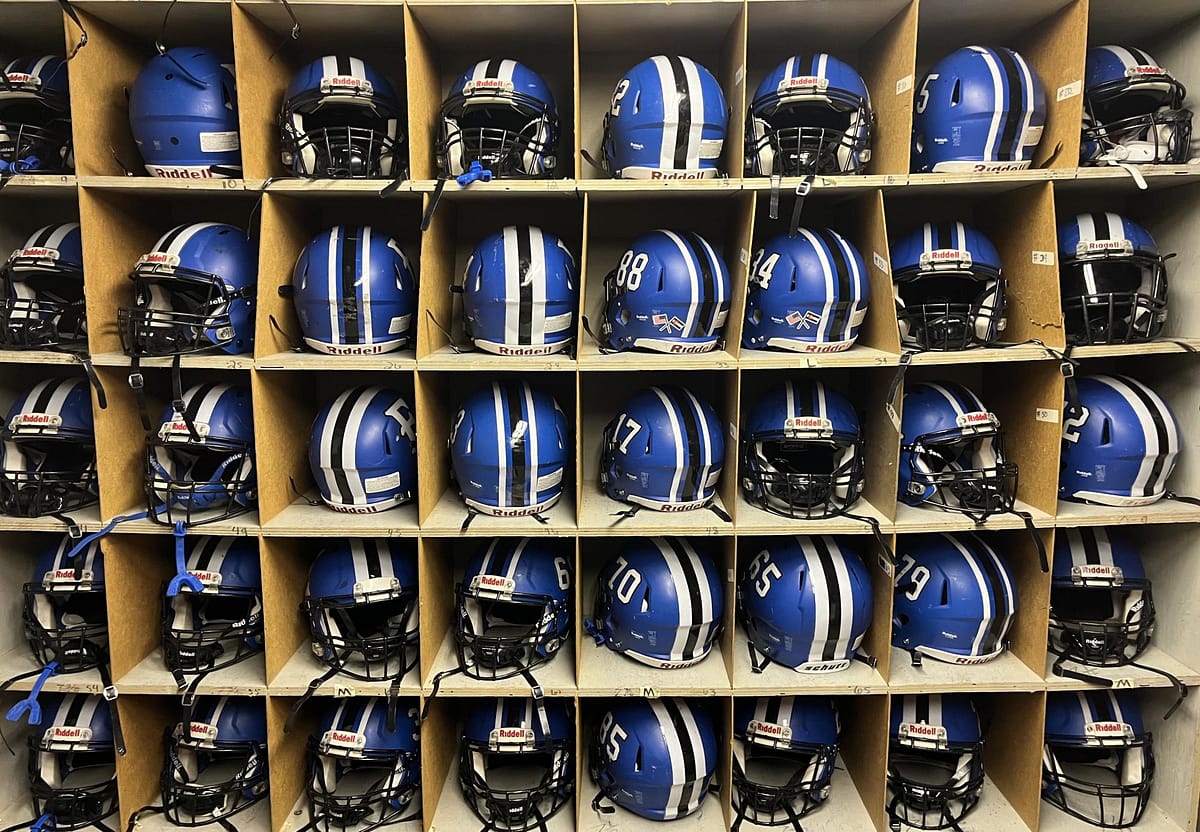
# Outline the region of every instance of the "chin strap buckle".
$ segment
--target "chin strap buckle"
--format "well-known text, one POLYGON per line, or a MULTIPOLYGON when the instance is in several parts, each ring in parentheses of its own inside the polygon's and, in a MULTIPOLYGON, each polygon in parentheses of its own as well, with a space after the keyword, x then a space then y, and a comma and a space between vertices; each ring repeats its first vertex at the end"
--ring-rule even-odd
POLYGON ((104 699, 109 702, 113 702, 118 698, 119 694, 117 687, 114 685, 109 685, 104 687, 101 694, 104 699))

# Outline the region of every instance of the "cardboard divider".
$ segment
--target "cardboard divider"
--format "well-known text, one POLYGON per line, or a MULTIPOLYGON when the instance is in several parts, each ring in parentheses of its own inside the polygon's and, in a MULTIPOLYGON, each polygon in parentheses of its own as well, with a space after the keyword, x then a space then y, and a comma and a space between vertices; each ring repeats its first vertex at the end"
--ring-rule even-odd
POLYGON ((455 565, 455 554, 465 548, 466 541, 425 537, 419 543, 419 594, 420 648, 420 679, 428 678, 433 669, 434 661, 445 634, 450 628, 454 619, 456 602, 454 597, 455 565))
POLYGON ((175 573, 173 541, 169 536, 114 534, 105 538, 102 543, 108 611, 110 654, 113 679, 118 681, 160 646, 165 584, 175 573))
POLYGON ((298 649, 310 640, 310 633, 299 607, 305 595, 309 568, 318 548, 316 542, 291 538, 260 538, 259 543, 261 569, 263 580, 263 616, 267 683, 270 683, 298 649))
POLYGON ((992 785, 999 789, 1020 818, 1030 829, 1037 829, 1041 800, 1041 771, 1045 702, 1043 693, 996 693, 974 696, 985 734, 984 758, 985 772, 992 785))
POLYGON ((307 775, 307 762, 306 751, 308 739, 315 728, 325 701, 311 701, 298 714, 290 732, 284 733, 284 725, 296 700, 290 697, 269 697, 265 700, 268 734, 268 760, 270 775, 270 788, 269 797, 272 821, 271 828, 277 830, 281 828, 299 798, 304 794, 307 775))
MULTIPOLYGON (((34 809, 31 797, 29 782, 28 741, 38 728, 29 726, 26 720, 6 724, 5 737, 14 753, 0 755, 0 809, 5 817, 34 819, 34 809)), ((11 690, 0 696, 0 707, 7 711, 24 695, 11 690)))
MULTIPOLYGON (((1019 609, 1009 633, 1010 651, 1036 673, 1043 671, 1046 652, 1049 608, 1050 574, 1042 572, 1036 548, 1028 533, 1014 530, 998 532, 985 536, 1001 555, 1015 577, 1019 609)), ((1053 557, 1053 530, 1041 529, 1037 531, 1049 557, 1053 557)))
POLYGON ((127 752, 116 757, 119 800, 119 826, 124 827, 133 813, 144 807, 160 801, 160 779, 165 759, 164 735, 181 718, 180 698, 172 696, 121 696, 118 700, 118 711, 127 752))
MULTIPOLYGON (((836 700, 842 727, 839 747, 840 761, 852 779, 872 824, 877 831, 888 828, 885 807, 890 697, 883 695, 868 696, 841 697, 836 700)), ((830 798, 840 802, 843 798, 838 793, 830 798)))

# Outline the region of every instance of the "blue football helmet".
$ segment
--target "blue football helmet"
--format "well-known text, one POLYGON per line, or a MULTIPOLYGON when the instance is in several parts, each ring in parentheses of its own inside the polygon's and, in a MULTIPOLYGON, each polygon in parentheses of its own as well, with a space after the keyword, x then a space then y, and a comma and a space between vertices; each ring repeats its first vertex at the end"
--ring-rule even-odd
POLYGON ((455 587, 455 633, 459 667, 469 676, 488 679, 504 679, 526 674, 528 670, 549 661, 571 636, 574 575, 573 559, 567 551, 547 540, 499 538, 490 541, 467 562, 462 578, 455 587))
POLYGON ((392 237, 369 226, 339 226, 320 232, 301 252, 294 267, 292 281, 293 301, 304 343, 318 352, 333 355, 380 355, 408 346, 416 340, 417 283, 414 270, 398 242, 392 237))
POLYGON ((561 138, 560 124, 552 92, 542 77, 528 66, 509 59, 481 60, 456 79, 441 108, 438 124, 439 130, 435 151, 440 174, 446 178, 464 174, 475 160, 499 178, 551 178, 557 173, 561 138))
POLYGON ((389 710, 386 698, 376 697, 338 700, 326 710, 307 744, 307 774, 306 786, 312 826, 326 832, 351 828, 364 832, 386 825, 419 819, 421 776, 419 709, 415 700, 397 703, 393 724, 389 724, 389 710))
POLYGON ((337 541, 321 550, 310 567, 307 587, 301 610, 307 620, 312 640, 312 649, 317 660, 344 675, 363 680, 397 679, 416 666, 419 655, 419 635, 417 615, 418 581, 415 541, 397 538, 365 539, 350 538, 337 541))
POLYGON ((739 618, 746 632, 753 669, 759 673, 772 661, 800 673, 821 674, 845 670, 858 653, 873 616, 873 590, 870 574, 853 544, 848 539, 828 536, 766 538, 741 572, 737 587, 739 618))
POLYGON ((160 237, 153 249, 140 257, 130 278, 134 281, 134 306, 118 309, 118 322, 124 352, 133 356, 156 356, 192 353, 215 348, 229 354, 252 353, 255 333, 255 306, 258 275, 257 244, 236 226, 218 223, 199 223, 177 226, 160 237))
POLYGON ((489 828, 514 832, 545 828, 545 822, 568 803, 575 787, 575 726, 569 699, 506 698, 467 700, 459 750, 458 768, 460 785, 468 806, 489 828), (511 777, 510 769, 521 770, 521 777, 511 777))
POLYGON ((585 627, 596 643, 648 666, 666 669, 687 668, 707 658, 723 629, 724 587, 715 562, 707 552, 697 550, 687 539, 655 537, 635 539, 623 546, 620 555, 606 564, 598 575, 593 617, 585 622, 585 627))
POLYGON ((717 346, 730 308, 731 286, 729 271, 721 255, 700 234, 659 229, 640 237, 624 252, 618 266, 605 276, 605 302, 600 338, 605 348, 620 351, 636 349, 668 353, 706 353, 717 346))
POLYGON ((612 177, 628 179, 710 179, 722 174, 718 167, 727 132, 729 112, 720 84, 709 70, 687 57, 658 55, 643 61, 628 71, 615 87, 610 106, 604 120, 602 143, 602 164, 612 177))
POLYGON ((874 114, 865 82, 852 66, 827 53, 791 56, 764 77, 755 94, 746 117, 745 166, 747 175, 760 176, 780 175, 785 176, 844 174, 862 173, 870 159, 874 114))
POLYGON ((715 409, 708 403, 680 386, 650 387, 630 397, 620 412, 605 428, 600 469, 600 481, 609 498, 660 511, 685 511, 707 507, 715 497, 725 458, 723 430, 715 409))
POLYGON ((907 387, 904 394, 901 427, 901 453, 899 471, 899 499, 910 505, 929 505, 945 510, 960 512, 980 523, 993 514, 1012 511, 1016 494, 1018 467, 1007 460, 1003 445, 1003 432, 999 420, 970 389, 956 383, 920 383, 907 387))
POLYGON ((336 512, 360 514, 376 513, 413 501, 416 493, 416 438, 415 415, 399 392, 381 386, 362 386, 345 391, 322 409, 313 422, 308 454, 310 468, 324 504, 336 512))
POLYGON ((773 388, 749 407, 742 425, 742 489, 747 501, 775 514, 802 519, 816 519, 838 515, 852 508, 860 496, 864 478, 863 437, 857 413, 848 398, 820 382, 788 382, 773 388))
POLYGON ((1168 286, 1165 259, 1150 233, 1142 226, 1119 214, 1097 212, 1080 214, 1059 225, 1058 236, 1061 298, 1068 343, 1075 345, 1130 343, 1152 340, 1161 334, 1167 316, 1168 286))
POLYGON ((749 349, 770 349, 812 353, 829 353, 847 350, 854 346, 869 305, 869 283, 864 261, 855 246, 839 233, 830 229, 799 228, 795 237, 781 234, 771 239, 755 255, 751 265, 742 344, 749 349))
POLYGON ((1045 91, 1036 70, 1017 52, 1004 48, 969 46, 958 49, 937 63, 926 75, 915 96, 912 153, 912 172, 933 172, 968 173, 1027 169, 1041 140, 1047 114, 1045 91))
POLYGON ((176 47, 155 56, 141 70, 129 91, 129 114, 131 130, 147 171, 151 176, 177 179, 240 178, 242 174, 236 86, 231 61, 213 50, 200 47, 176 47))
POLYGON ((93 539, 73 556, 68 557, 79 541, 67 535, 38 557, 30 581, 23 586, 23 618, 25 635, 35 660, 44 665, 57 660, 62 672, 75 672, 96 668, 108 661, 108 627, 103 558, 99 539, 93 539))
POLYGON ((840 721, 834 701, 828 697, 810 696, 737 697, 734 704, 733 741, 733 803, 735 814, 732 832, 737 832, 744 819, 757 826, 791 825, 796 832, 803 832, 800 819, 822 805, 830 796, 832 779, 837 762, 840 721))
POLYGON ((165 408, 156 431, 147 438, 146 490, 152 521, 170 525, 181 519, 191 526, 230 518, 249 511, 257 505, 256 474, 254 460, 254 431, 250 392, 245 387, 224 383, 195 385, 184 393, 181 413, 171 404, 165 408))
POLYGON ((609 707, 594 730, 590 755, 590 773, 602 797, 635 814, 656 821, 665 821, 688 816, 698 811, 710 790, 717 766, 718 738, 710 715, 702 708, 680 698, 618 700, 609 707))
POLYGON ((29 788, 34 816, 48 820, 54 830, 79 830, 87 828, 105 828, 104 820, 118 810, 118 790, 116 776, 116 748, 110 710, 103 697, 78 694, 49 694, 43 700, 41 722, 32 729, 27 739, 29 788))
POLYGON ((361 59, 343 55, 326 55, 307 64, 292 79, 284 95, 279 121, 282 164, 293 175, 308 178, 392 178, 405 169, 403 123, 405 108, 389 81, 361 59))
POLYGON ((48 173, 69 171, 74 168, 67 62, 58 56, 45 55, 36 57, 20 57, 8 62, 3 70, 6 79, 0 92, 0 123, 5 127, 0 134, 0 175, 28 173, 48 173))
POLYGON ((989 239, 979 231, 960 222, 926 223, 915 231, 890 244, 893 288, 902 346, 908 349, 946 351, 986 346, 995 342, 1006 325, 1006 286, 999 254, 989 239))
POLYGON ((1130 691, 1083 690, 1047 693, 1042 778, 1042 798, 1050 805, 1094 827, 1109 829, 1130 828, 1138 823, 1149 803, 1155 771, 1153 736, 1145 727, 1136 696, 1130 691))
POLYGON ((1183 107, 1187 88, 1151 56, 1139 49, 1114 45, 1104 45, 1088 49, 1085 63, 1083 128, 1081 142, 1081 164, 1090 165, 1110 163, 1150 164, 1185 163, 1189 160, 1192 129, 1192 111, 1183 107))
POLYGON ((510 226, 486 237, 477 244, 467 262, 462 285, 463 323, 467 338, 477 348, 493 354, 526 356, 551 354, 569 350, 575 341, 579 283, 574 256, 559 238, 534 226, 510 226))
POLYGON ((1140 506, 1155 503, 1167 493, 1166 485, 1175 467, 1181 448, 1179 425, 1169 405, 1160 395, 1143 383, 1127 376, 1096 375, 1077 379, 1077 402, 1068 402, 1064 420, 1059 495, 1062 499, 1116 506, 1140 506))
POLYGON ((87 328, 84 298, 82 243, 79 224, 75 222, 46 226, 35 231, 22 246, 14 250, 0 271, 0 344, 6 349, 48 349, 85 350, 87 346, 87 328))
POLYGON ((475 392, 464 401, 454 419, 449 438, 452 472, 460 493, 469 509, 491 516, 512 517, 542 514, 556 504, 561 496, 572 442, 564 413, 552 395, 522 382, 503 380, 475 392))
POLYGON ((98 499, 91 391, 85 379, 54 378, 45 380, 17 396, 0 431, 0 514, 12 517, 33 517, 56 515, 95 503, 98 499))
POLYGON ((1008 634, 1018 608, 1018 600, 1015 575, 993 547, 973 533, 945 534, 902 535, 898 540, 892 627, 892 645, 910 653, 915 665, 924 656, 957 665, 978 665, 999 657, 1008 647, 1008 634))

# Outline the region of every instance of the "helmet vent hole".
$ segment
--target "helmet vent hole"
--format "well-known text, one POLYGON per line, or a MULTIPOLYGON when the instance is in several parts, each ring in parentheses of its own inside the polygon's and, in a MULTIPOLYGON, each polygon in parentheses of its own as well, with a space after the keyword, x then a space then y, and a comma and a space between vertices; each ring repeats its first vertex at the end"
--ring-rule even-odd
POLYGON ((639 746, 636 753, 634 764, 634 768, 635 772, 640 772, 643 767, 643 748, 639 746))
POLYGON ((940 605, 944 607, 949 605, 949 581, 943 583, 941 593, 940 605))
POLYGON ((636 114, 640 112, 640 106, 641 90, 637 90, 633 104, 633 113, 636 114))
POLYGON ((392 451, 392 447, 389 436, 384 432, 383 438, 384 450, 385 454, 391 455, 392 451))
POLYGON ((910 620, 909 616, 905 614, 901 613, 896 616, 896 619, 899 625, 903 626, 907 626, 909 624, 910 620))
POLYGON ((1105 419, 1102 424, 1100 442, 1101 445, 1109 445, 1112 441, 1111 420, 1105 419))
POLYGON ((631 319, 631 315, 630 311, 626 309, 622 309, 619 315, 619 318, 622 325, 628 325, 631 319))
POLYGON ((181 143, 178 137, 172 136, 170 139, 170 143, 173 145, 177 146, 181 143))
POLYGON ((960 103, 961 93, 961 79, 955 80, 955 83, 951 95, 951 106, 956 106, 960 103))
POLYGON ((650 603, 651 589, 649 585, 646 584, 641 604, 641 612, 644 613, 648 612, 650 608, 650 603))

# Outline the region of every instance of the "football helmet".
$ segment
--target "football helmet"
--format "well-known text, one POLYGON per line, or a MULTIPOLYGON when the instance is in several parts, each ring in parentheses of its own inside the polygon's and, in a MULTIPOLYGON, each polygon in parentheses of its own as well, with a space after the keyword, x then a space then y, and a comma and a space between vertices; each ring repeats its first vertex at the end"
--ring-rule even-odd
POLYGON ((624 252, 618 265, 604 277, 605 301, 600 337, 604 349, 621 351, 635 349, 667 353, 704 353, 717 347, 730 308, 731 286, 729 272, 724 260, 714 247, 698 234, 659 229, 640 237, 624 252))
POLYGON ((667 698, 618 700, 607 709, 594 730, 590 752, 590 773, 600 790, 593 807, 603 798, 639 816, 657 821, 666 821, 691 815, 699 809, 711 789, 717 763, 718 739, 711 717, 705 710, 684 699, 667 698))
POLYGON ((837 761, 840 723, 833 699, 817 696, 741 697, 734 700, 733 789, 735 817, 732 830, 737 832, 743 820, 759 826, 791 825, 796 832, 803 832, 799 819, 823 805, 828 798, 837 761))
POLYGON ((543 539, 500 539, 492 540, 469 560, 455 590, 456 607, 455 634, 459 665, 466 674, 477 678, 500 679, 510 678, 549 661, 571 635, 574 573, 572 558, 559 547, 543 539))
POLYGON ((1092 165, 1112 162, 1138 164, 1185 163, 1189 160, 1192 128, 1192 111, 1183 107, 1187 89, 1170 72, 1142 50, 1118 45, 1105 45, 1089 49, 1086 56, 1084 84, 1084 113, 1081 146, 1081 164, 1092 165))
POLYGON ((751 265, 742 344, 747 349, 769 349, 813 353, 841 352, 854 346, 868 309, 869 291, 867 271, 860 253, 844 236, 830 229, 801 227, 794 238, 784 233, 772 238, 755 255, 751 265))
POLYGON ((48 827, 57 830, 78 830, 91 827, 108 828, 101 822, 118 810, 118 793, 116 777, 116 746, 109 707, 102 697, 79 694, 51 694, 45 696, 40 722, 32 729, 27 739, 29 787, 35 816, 41 819, 49 818, 48 827))
POLYGON ((815 519, 835 516, 851 508, 860 496, 864 478, 863 439, 858 416, 851 402, 843 395, 819 382, 787 382, 769 391, 749 408, 742 426, 742 489, 747 501, 775 514, 802 519, 815 519))
POLYGON ((0 345, 7 349, 50 349, 87 350, 87 330, 80 226, 77 222, 46 226, 34 232, 21 247, 13 251, 0 273, 0 345))
POLYGON ((513 832, 545 828, 545 822, 569 802, 575 786, 575 724, 568 699, 504 698, 472 700, 462 709, 465 713, 459 750, 458 768, 460 785, 468 807, 491 829, 513 832))
POLYGON ((620 555, 606 564, 598 574, 593 615, 584 626, 597 643, 650 667, 669 669, 685 668, 697 664, 709 655, 723 628, 724 586, 715 562, 707 552, 698 550, 684 538, 636 538, 623 546, 620 555))
POLYGON ((1060 224, 1058 234, 1061 297, 1068 343, 1075 345, 1130 343, 1150 340, 1160 335, 1167 316, 1168 285, 1165 261, 1154 240, 1145 228, 1123 216, 1113 213, 1086 213, 1060 224))
POLYGON ((491 59, 479 61, 454 82, 441 108, 436 152, 439 171, 443 177, 455 177, 468 171, 472 162, 477 161, 494 176, 504 178, 552 178, 557 171, 561 137, 559 118, 550 88, 538 73, 515 60, 491 59))
POLYGON ((397 679, 417 665, 419 638, 417 607, 418 583, 415 541, 394 538, 338 540, 320 551, 310 567, 307 588, 301 609, 308 622, 314 655, 323 664, 343 675, 370 681, 397 679))
POLYGON ((324 504, 336 512, 362 514, 379 512, 413 501, 416 489, 416 438, 415 415, 399 392, 379 386, 362 386, 345 391, 321 410, 314 421, 309 448, 310 468, 324 504))
POLYGON ((232 62, 215 51, 200 47, 176 47, 155 56, 146 63, 129 90, 129 115, 132 134, 150 176, 177 179, 240 178, 242 174, 237 96, 232 62))
POLYGON ((193 353, 215 347, 228 354, 245 354, 253 351, 255 328, 255 305, 258 274, 257 245, 242 229, 222 223, 197 223, 177 226, 164 234, 151 251, 140 256, 131 277, 134 282, 134 306, 118 309, 118 322, 124 352, 133 356, 157 356, 193 353))
POLYGON ((612 177, 628 179, 709 179, 721 175, 718 166, 727 132, 729 112, 720 84, 709 70, 687 57, 658 55, 645 60, 628 71, 615 87, 609 109, 605 116, 601 149, 603 166, 612 177))
POLYGON ((1166 484, 1174 469, 1181 448, 1179 424, 1167 402, 1150 387, 1128 376, 1095 375, 1077 379, 1077 402, 1068 402, 1064 419, 1059 494, 1062 499, 1116 506, 1140 506, 1155 503, 1167 493, 1166 484))
POLYGON ((978 173, 1027 169, 1040 142, 1048 111, 1043 85, 1035 69, 1017 52, 1004 48, 969 46, 958 49, 937 63, 924 78, 915 96, 912 151, 912 172, 978 173))
POLYGON ((103 558, 99 539, 93 539, 73 556, 69 556, 79 541, 67 534, 57 544, 40 555, 33 570, 33 580, 23 585, 23 618, 25 635, 35 659, 44 666, 57 660, 61 672, 74 672, 95 668, 108 661, 108 629, 103 558))
POLYGON ((980 523, 993 514, 1011 511, 1015 502, 1018 472, 1017 464, 1008 462, 1003 445, 1003 432, 999 420, 972 391, 956 382, 920 383, 905 387, 901 424, 901 453, 899 471, 899 499, 910 505, 928 505, 965 514, 980 523))
POLYGON ((1047 693, 1042 780, 1042 799, 1060 810, 1093 826, 1108 829, 1128 828, 1137 824, 1149 803, 1155 771, 1153 736, 1145 727, 1136 697, 1131 691, 1084 690, 1047 693))
POLYGON ((984 783, 983 737, 980 720, 972 699, 964 694, 916 694, 893 698, 891 709, 887 785, 890 795, 888 813, 893 824, 902 823, 913 828, 930 830, 953 829, 977 806, 984 783))
POLYGON ((384 698, 339 699, 327 709, 307 743, 308 774, 306 784, 312 825, 324 832, 352 828, 364 832, 386 825, 420 819, 421 758, 417 703, 411 700, 395 709, 395 723, 389 726, 388 703, 384 698))
POLYGON ((470 510, 493 516, 511 517, 541 514, 556 504, 562 493, 572 435, 567 427, 565 415, 552 395, 532 388, 525 382, 502 380, 472 393, 461 406, 451 427, 449 445, 452 470, 459 491, 470 510))
POLYGON ((195 385, 184 393, 179 411, 173 403, 164 410, 157 430, 147 438, 146 488, 152 521, 170 525, 181 519, 191 526, 234 517, 251 510, 257 503, 253 423, 250 393, 246 388, 226 383, 195 385))
POLYGON ((870 158, 874 114, 865 82, 852 66, 827 53, 789 57, 765 77, 757 89, 746 117, 746 175, 762 176, 779 175, 788 176, 862 173, 870 158))
POLYGON ((873 589, 869 572, 851 541, 828 536, 764 538, 755 556, 742 568, 737 587, 739 620, 745 630, 753 669, 761 673, 771 661, 800 673, 821 674, 846 670, 859 651, 873 616, 873 589))
POLYGON ((477 243, 467 262, 462 285, 463 322, 467 339, 478 349, 501 355, 546 355, 569 350, 575 341, 579 286, 575 260, 565 244, 557 237, 537 227, 509 225, 477 243))
POLYGON ((36 57, 21 57, 8 62, 4 69, 5 80, 0 94, 0 174, 42 173, 65 172, 74 168, 67 61, 57 56, 45 55, 36 57))
POLYGON ((707 507, 715 497, 725 457, 723 430, 716 412, 710 404, 680 386, 650 387, 630 397, 620 412, 605 428, 600 469, 601 484, 610 498, 659 511, 684 511, 707 507))
POLYGON ((890 244, 893 287, 902 346, 908 349, 944 351, 960 350, 991 345, 1005 328, 1006 288, 999 254, 989 239, 979 231, 960 222, 929 223, 890 244))
POLYGON ((965 532, 952 535, 940 533, 900 536, 897 547, 898 565, 895 575, 892 630, 892 645, 909 653, 916 665, 922 656, 958 665, 977 665, 995 659, 1007 649, 1008 634, 1019 606, 1015 576, 994 548, 977 535, 965 532))
POLYGON ((84 379, 55 378, 43 381, 18 396, 10 408, 0 436, 0 514, 15 517, 35 517, 60 514, 92 504, 97 500, 95 445, 91 393, 84 379))
POLYGON ((389 81, 361 59, 342 55, 326 55, 307 64, 292 79, 285 93, 279 120, 282 163, 291 175, 309 178, 391 178, 405 169, 403 128, 405 108, 389 81))

